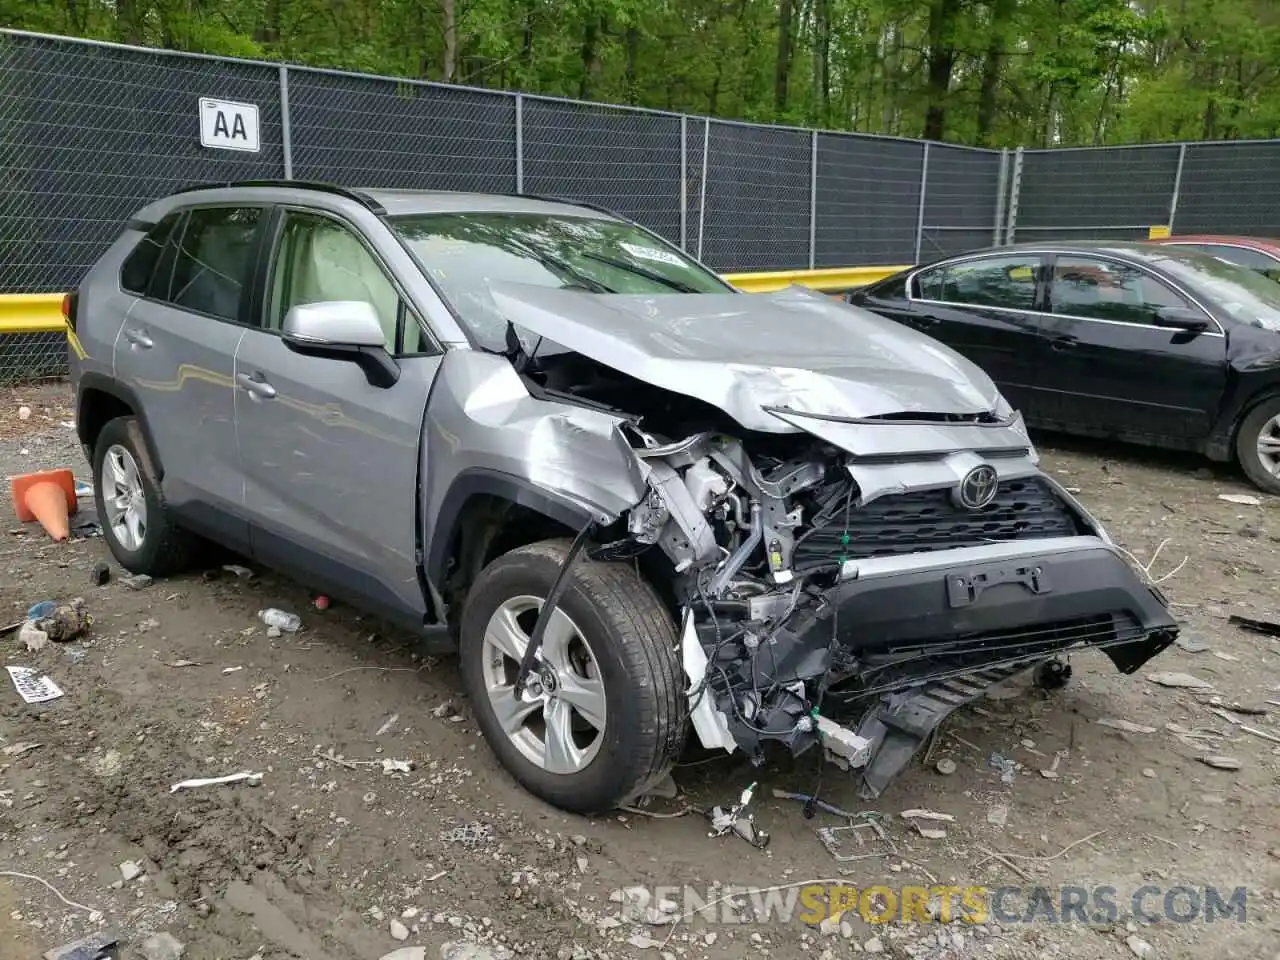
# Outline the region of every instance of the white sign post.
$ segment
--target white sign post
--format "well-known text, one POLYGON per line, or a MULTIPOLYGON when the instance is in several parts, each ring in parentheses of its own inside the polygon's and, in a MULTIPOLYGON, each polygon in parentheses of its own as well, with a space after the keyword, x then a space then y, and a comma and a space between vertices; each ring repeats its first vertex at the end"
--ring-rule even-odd
POLYGON ((201 97, 199 101, 200 127, 200 141, 202 146, 210 148, 252 152, 260 152, 259 127, 259 112, 256 104, 232 102, 201 97))

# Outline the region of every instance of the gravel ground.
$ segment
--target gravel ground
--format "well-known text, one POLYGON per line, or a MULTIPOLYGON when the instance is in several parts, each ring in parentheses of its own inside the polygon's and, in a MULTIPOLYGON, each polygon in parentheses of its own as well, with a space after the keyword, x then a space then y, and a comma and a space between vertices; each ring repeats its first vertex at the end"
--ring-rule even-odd
MULTIPOLYGON (((0 958, 27 958, 96 930, 119 934, 125 958, 173 956, 146 936, 167 931, 193 960, 375 960, 398 948, 420 946, 427 957, 658 958, 831 957, 868 952, 903 958, 1155 957, 1270 958, 1279 944, 1280 824, 1276 812, 1279 745, 1242 728, 1280 736, 1280 641, 1238 629, 1227 616, 1280 617, 1276 580, 1280 500, 1235 505, 1219 495, 1252 493, 1234 472, 1191 459, 1042 437, 1046 466, 1074 488, 1122 544, 1162 582, 1191 638, 1131 677, 1119 676, 1101 653, 1075 657, 1071 684, 1054 694, 1017 685, 951 717, 932 749, 877 802, 893 847, 868 846, 878 856, 837 864, 815 836, 815 828, 844 822, 825 813, 806 821, 797 803, 772 798, 772 788, 813 792, 819 771, 809 756, 754 770, 736 758, 691 756, 674 774, 682 796, 653 802, 647 814, 725 803, 757 779, 756 821, 773 836, 764 852, 733 838, 710 838, 702 818, 629 813, 594 819, 570 817, 530 799, 501 771, 476 731, 452 659, 436 661, 346 607, 317 610, 305 588, 260 570, 251 578, 197 573, 131 590, 118 567, 106 587, 90 585, 90 570, 110 556, 99 538, 57 545, 12 521, 1 545, 0 622, 15 621, 34 601, 83 597, 94 622, 86 637, 31 652, 7 635, 5 662, 38 668, 59 683, 66 696, 39 706, 25 706, 5 680, 0 698, 0 958), (623 912, 616 890, 664 885, 798 886, 813 877, 865 887, 942 884, 1022 887, 1007 911, 1035 886, 1115 887, 1119 915, 1055 924, 1040 910, 1034 922, 868 923, 806 925, 801 917, 747 925, 690 917, 654 926, 623 912), (1246 920, 1141 923, 1125 917, 1131 893, 1146 884, 1160 890, 1144 902, 1156 910, 1171 887, 1247 889, 1246 920), (303 630, 270 639, 254 615, 271 604, 301 613, 303 630), (897 816, 910 807, 951 815, 943 837, 926 838, 897 816), (261 772, 261 782, 170 792, 177 780, 261 772), (1168 689, 1147 679, 1155 671, 1189 673, 1213 689, 1168 689), (1213 753, 1235 759, 1239 769, 1216 769, 1202 760, 1213 753), (1244 716, 1222 709, 1234 703, 1271 712, 1244 716), (389 760, 410 762, 410 772, 383 772, 389 760), (993 753, 1016 764, 1008 774, 990 762, 993 753)), ((0 466, 6 475, 67 464, 86 477, 64 386, 0 391, 0 466)), ((824 799, 848 810, 866 807, 832 767, 820 781, 824 799)))

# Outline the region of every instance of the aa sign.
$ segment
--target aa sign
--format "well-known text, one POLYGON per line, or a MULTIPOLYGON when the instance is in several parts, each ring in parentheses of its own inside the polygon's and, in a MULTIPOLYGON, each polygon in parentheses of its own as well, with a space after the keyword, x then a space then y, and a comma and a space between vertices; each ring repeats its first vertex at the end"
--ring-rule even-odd
POLYGON ((210 98, 200 98, 199 104, 200 122, 200 143, 205 147, 252 152, 258 152, 260 148, 258 106, 253 104, 223 101, 210 98))

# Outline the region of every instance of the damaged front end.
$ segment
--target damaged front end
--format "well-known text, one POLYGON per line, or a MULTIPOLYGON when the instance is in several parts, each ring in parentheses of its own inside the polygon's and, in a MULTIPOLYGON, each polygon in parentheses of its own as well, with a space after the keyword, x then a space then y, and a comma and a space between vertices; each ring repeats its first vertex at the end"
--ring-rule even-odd
POLYGON ((691 720, 704 747, 743 751, 758 764, 771 742, 799 753, 814 747, 860 777, 865 795, 876 796, 950 711, 1014 674, 1078 649, 1100 648, 1127 674, 1171 644, 1177 628, 1156 588, 1143 581, 1080 503, 1042 471, 1021 419, 981 370, 935 341, 888 321, 803 290, 756 296, 591 297, 541 289, 509 288, 494 299, 538 337, 537 360, 517 350, 516 364, 532 393, 547 399, 611 412, 632 459, 626 470, 642 492, 589 550, 598 559, 636 559, 664 587, 679 616, 691 720))
POLYGON ((1143 584, 1093 520, 1066 491, 1036 468, 1033 453, 1017 420, 957 417, 812 424, 814 433, 752 435, 748 441, 702 432, 671 443, 625 427, 647 479, 648 495, 625 516, 626 536, 593 548, 594 556, 621 558, 658 546, 673 564, 692 723, 705 748, 741 749, 759 764, 770 741, 797 753, 819 746, 837 765, 859 772, 865 796, 877 795, 950 711, 1013 675, 1073 650, 1102 648, 1121 671, 1131 672, 1171 643, 1177 630, 1156 588, 1143 584), (878 447, 892 434, 923 425, 937 435, 985 433, 985 444, 902 455, 851 455, 859 434, 878 447))

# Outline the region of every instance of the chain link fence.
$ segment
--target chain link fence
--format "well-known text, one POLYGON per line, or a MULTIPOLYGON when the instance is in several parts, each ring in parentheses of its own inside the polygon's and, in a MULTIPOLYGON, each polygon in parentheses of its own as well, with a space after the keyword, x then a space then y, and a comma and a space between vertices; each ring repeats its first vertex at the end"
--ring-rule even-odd
MULTIPOLYGON (((1013 240, 1132 238, 1161 225, 1184 231, 1280 236, 1280 141, 1009 151, 724 121, 637 109, 317 69, 240 61, 0 30, 0 293, 57 292, 73 288, 133 212, 150 200, 195 183, 252 179, 320 180, 358 186, 447 189, 550 196, 591 202, 640 222, 722 272, 915 263, 1013 240), (257 105, 260 143, 255 153, 201 147, 197 104, 201 96, 257 105)), ((0 380, 65 369, 61 338, 23 335, 0 339, 0 380)))

